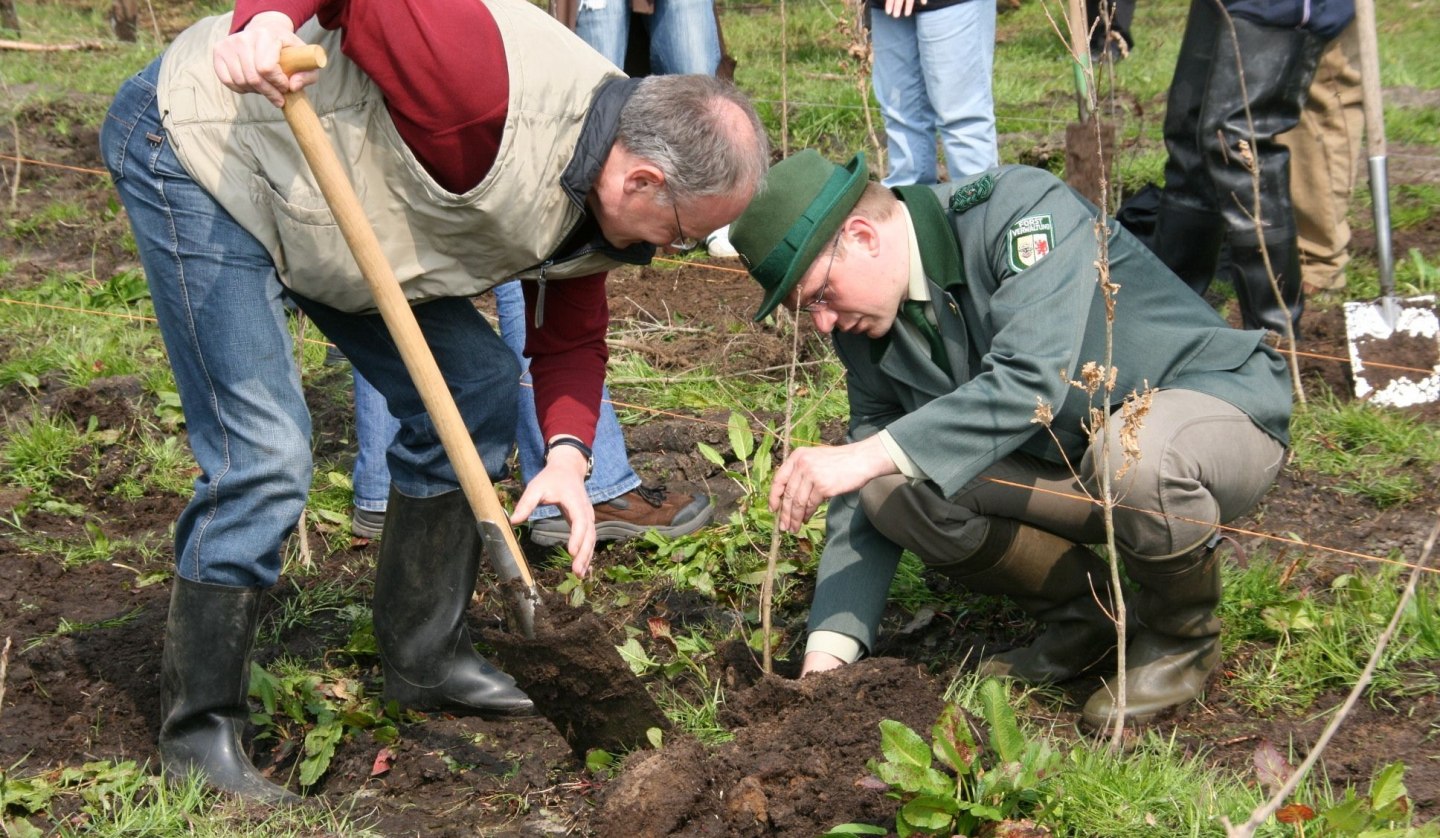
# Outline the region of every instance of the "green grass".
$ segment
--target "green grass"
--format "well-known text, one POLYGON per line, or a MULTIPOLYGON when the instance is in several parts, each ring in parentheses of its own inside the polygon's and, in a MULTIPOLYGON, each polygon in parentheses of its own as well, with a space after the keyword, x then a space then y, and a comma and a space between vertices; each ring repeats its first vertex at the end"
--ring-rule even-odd
MULTIPOLYGON (((1127 838, 1171 838, 1175 836, 1225 836, 1221 816, 1239 824, 1265 799, 1260 790, 1245 777, 1212 769, 1207 753, 1175 738, 1148 731, 1131 740, 1121 752, 1113 751, 1105 741, 1076 736, 1074 730, 1049 728, 1032 720, 1049 716, 1062 699, 1056 689, 1012 687, 1009 698, 1027 739, 1045 739, 1063 755, 1054 779, 1060 790, 1049 807, 1034 818, 1058 836, 1123 836, 1127 838)), ((984 680, 970 673, 956 679, 946 691, 946 701, 960 705, 976 720, 984 717, 979 687, 984 680)), ((1312 779, 1302 783, 1294 799, 1328 803, 1329 790, 1312 779)), ((1256 834, 1262 836, 1291 836, 1295 833, 1271 820, 1256 834)))
POLYGON ((26 652, 52 639, 83 632, 121 628, 133 622, 145 609, 138 606, 129 612, 120 616, 90 623, 75 623, 62 618, 58 626, 52 631, 30 639, 22 646, 22 652, 26 652))
MULTIPOLYGON (((1227 575, 1225 600, 1221 610, 1233 694, 1255 711, 1304 710, 1324 691, 1346 688, 1358 679, 1380 635, 1396 609, 1404 582, 1404 567, 1386 563, 1371 573, 1341 575, 1326 590, 1306 591, 1278 587, 1281 569, 1255 556, 1245 570, 1227 575)), ((1397 696, 1437 692, 1440 688, 1431 666, 1440 653, 1440 575, 1426 573, 1373 677, 1369 693, 1372 703, 1381 704, 1397 696)))
POLYGON ((1304 409, 1297 410, 1292 421, 1293 467, 1335 479, 1334 491, 1363 497, 1382 508, 1413 501, 1425 489, 1428 471, 1440 462, 1440 440, 1432 428, 1403 413, 1371 406, 1360 402, 1343 402, 1329 395, 1304 409))
POLYGON ((88 217, 85 208, 74 202, 59 201, 48 205, 39 212, 23 218, 12 218, 6 222, 12 235, 19 237, 36 237, 56 226, 76 225, 85 221, 88 217))
POLYGON ((371 619, 368 607, 369 591, 355 579, 328 579, 304 586, 292 578, 282 581, 290 588, 290 594, 280 598, 280 606, 267 616, 257 643, 264 647, 278 644, 285 633, 312 626, 320 615, 329 614, 339 618, 347 627, 347 636, 353 636, 357 629, 370 626, 371 619))
MULTIPOLYGON (((109 4, 37 3, 20 2, 16 5, 25 40, 44 44, 65 44, 84 41, 100 44, 100 49, 46 52, 6 52, 0 71, 0 82, 17 96, 5 96, 14 111, 30 109, 52 102, 66 102, 68 107, 56 125, 65 131, 72 116, 87 125, 98 125, 119 82, 148 63, 163 50, 163 42, 157 38, 147 5, 142 4, 137 42, 128 44, 116 40, 107 19, 109 4)), ((226 3, 194 3, 194 19, 228 9, 226 3)))
MULTIPOLYGON (((749 415, 784 412, 786 399, 785 368, 766 370, 763 375, 738 376, 728 372, 723 375, 708 366, 697 366, 674 375, 657 371, 640 353, 612 357, 607 378, 618 402, 644 406, 638 410, 617 406, 623 424, 638 424, 655 411, 677 411, 740 410, 749 415)), ((796 407, 798 420, 816 424, 847 417, 848 413, 843 382, 843 370, 832 355, 819 364, 798 369, 796 386, 801 398, 796 407)))
POLYGON ((153 433, 147 433, 139 439, 135 459, 145 466, 121 478, 113 491, 119 497, 130 500, 136 500, 144 496, 165 495, 188 497, 192 491, 196 467, 190 452, 180 438, 159 433, 158 429, 153 433))
POLYGON ((18 303, 0 305, 0 328, 26 351, 8 353, 0 362, 0 386, 16 383, 37 388, 42 378, 57 377, 64 386, 84 386, 98 378, 145 373, 162 361, 159 331, 148 321, 153 317, 142 273, 129 271, 102 280, 73 273, 52 274, 33 287, 10 290, 7 295, 18 303))
POLYGON ((4 463, 8 476, 6 481, 41 493, 47 493, 52 483, 84 476, 71 471, 71 463, 85 448, 94 444, 87 431, 78 428, 67 417, 53 418, 36 410, 28 419, 12 422, 0 452, 0 462, 4 463))
POLYGON ((324 805, 270 810, 221 797, 205 789, 198 779, 171 785, 132 761, 114 763, 91 762, 57 772, 26 778, 15 776, 15 767, 0 773, 0 798, 12 815, 42 812, 58 797, 75 798, 79 803, 76 813, 49 832, 39 830, 18 816, 0 821, 6 835, 16 838, 38 838, 42 835, 79 836, 90 838, 157 838, 161 836, 202 835, 211 838, 247 838, 258 835, 276 838, 306 838, 319 835, 339 835, 370 838, 381 835, 370 826, 367 815, 324 805))
POLYGON ((132 551, 146 558, 157 558, 163 550, 160 545, 144 539, 110 538, 99 525, 93 522, 86 522, 83 527, 84 535, 66 538, 43 535, 25 534, 15 539, 18 544, 34 555, 58 559, 62 568, 68 569, 99 562, 116 562, 123 553, 132 551))
MULTIPOLYGON (((1218 818, 1226 816, 1239 823, 1264 799, 1258 790, 1237 778, 1218 774, 1207 766, 1204 754, 1191 751, 1178 741, 1150 733, 1139 744, 1121 754, 1084 743, 1071 750, 1063 764, 1059 781, 1066 793, 1053 818, 1065 825, 1067 835, 1110 835, 1131 838, 1171 838, 1179 836, 1222 836, 1226 833, 1218 818)), ((1261 828, 1260 835, 1286 836, 1295 834, 1273 821, 1261 828)))

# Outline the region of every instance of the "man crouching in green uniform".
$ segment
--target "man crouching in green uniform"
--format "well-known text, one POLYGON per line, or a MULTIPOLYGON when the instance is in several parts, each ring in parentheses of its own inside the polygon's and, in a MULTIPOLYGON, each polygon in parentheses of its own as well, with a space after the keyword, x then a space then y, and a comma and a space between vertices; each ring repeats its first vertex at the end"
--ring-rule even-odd
MULTIPOLYGON (((1086 546, 1106 540, 1097 489, 1103 462, 1113 482, 1115 538, 1132 590, 1126 596, 1134 626, 1127 652, 1127 718, 1141 722, 1200 696, 1220 657, 1218 525, 1244 514, 1259 501, 1283 466, 1291 403, 1285 364, 1256 331, 1233 330, 1138 241, 1109 221, 1109 273, 1114 284, 1113 367, 1107 375, 1107 302, 1099 282, 1096 210, 1052 175, 1032 167, 1006 166, 955 183, 887 189, 868 181, 863 154, 842 168, 807 150, 772 167, 762 191, 732 228, 732 241, 766 295, 757 320, 781 305, 806 312, 832 341, 846 369, 851 421, 846 445, 796 449, 777 471, 769 501, 782 527, 793 532, 830 498, 826 542, 818 573, 803 673, 834 668, 873 649, 888 589, 903 548, 977 593, 1008 595, 1045 626, 1033 644, 982 660, 980 672, 1038 683, 1064 681, 1113 659, 1116 638, 1106 564, 1086 546), (1110 376, 1111 421, 1099 430, 1110 376)), ((1109 681, 1086 702, 1082 722, 1096 728, 1112 723, 1118 702, 1109 681)))

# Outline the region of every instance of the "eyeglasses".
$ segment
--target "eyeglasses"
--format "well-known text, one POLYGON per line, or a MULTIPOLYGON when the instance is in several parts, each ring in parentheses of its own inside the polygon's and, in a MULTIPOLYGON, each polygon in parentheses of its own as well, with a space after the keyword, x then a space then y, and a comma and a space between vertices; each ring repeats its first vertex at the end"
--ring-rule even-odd
POLYGON ((699 247, 699 240, 685 235, 678 211, 678 202, 673 192, 667 184, 665 188, 670 200, 671 205, 674 212, 677 237, 670 243, 669 248, 674 251, 685 252, 692 251, 699 247))
POLYGON ((822 282, 812 298, 804 304, 797 306, 797 310, 812 314, 818 309, 828 307, 828 302, 825 298, 828 291, 831 271, 838 248, 841 233, 838 233, 832 245, 831 253, 822 282))

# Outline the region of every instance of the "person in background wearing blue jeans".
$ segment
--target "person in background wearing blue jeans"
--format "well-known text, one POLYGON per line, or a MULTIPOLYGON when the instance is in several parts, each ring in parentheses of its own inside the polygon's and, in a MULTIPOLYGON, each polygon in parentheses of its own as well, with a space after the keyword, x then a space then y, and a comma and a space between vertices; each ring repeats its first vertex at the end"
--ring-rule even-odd
MULTIPOLYGON (((624 438, 606 387, 602 392, 602 401, 593 448, 594 469, 584 486, 595 509, 597 542, 629 539, 652 530, 673 537, 690 533, 707 523, 714 513, 711 498, 668 492, 663 486, 647 487, 630 466, 624 438)), ((358 537, 375 538, 382 531, 389 489, 389 471, 385 461, 386 448, 400 426, 387 409, 384 399, 358 372, 354 372, 356 429, 359 446, 353 471, 354 509, 351 532, 358 537)), ((521 474, 527 482, 545 467, 545 446, 536 417, 535 404, 524 347, 524 299, 519 281, 512 281, 494 288, 500 333, 521 364, 522 376, 519 392, 517 438, 521 474)), ((541 505, 530 515, 530 540, 544 546, 565 544, 569 536, 569 526, 556 505, 541 505)))
POLYGON ((886 127, 888 170, 883 185, 937 184, 936 134, 940 139, 951 179, 998 166, 992 83, 996 19, 996 4, 982 0, 869 0, 873 61, 873 85, 886 127))
POLYGON ((633 76, 651 74, 715 74, 723 58, 713 0, 581 0, 576 7, 572 1, 556 3, 552 13, 573 28, 577 35, 614 64, 633 76), (629 55, 632 39, 631 24, 643 24, 649 47, 647 55, 629 55))
MULTIPOLYGON (((733 82, 734 59, 726 53, 714 0, 551 0, 550 13, 566 25, 603 56, 632 77, 656 74, 708 74, 733 82)), ((704 243, 711 257, 735 258, 736 253, 728 240, 728 225, 715 231, 706 238, 704 243)))
MULTIPOLYGON (((716 74, 723 56, 713 0, 578 0, 559 0, 550 11, 613 64, 634 74, 716 74), (630 55, 632 8, 635 22, 643 20, 650 47, 646 55, 630 55)), ((628 452, 606 388, 593 449, 594 471, 584 485, 595 508, 597 541, 624 540, 652 531, 674 538, 704 526, 714 514, 710 497, 668 492, 664 486, 647 487, 629 465, 628 452)), ((370 539, 381 534, 390 484, 384 452, 398 425, 388 412, 383 399, 357 372, 355 376, 356 430, 359 448, 353 471, 354 502, 352 533, 370 539)), ((536 418, 532 389, 521 386, 518 444, 522 476, 527 482, 543 468, 545 447, 536 418)), ((511 283, 494 288, 501 335, 519 359, 528 386, 528 363, 524 356, 523 298, 518 283, 511 283)), ((569 524, 555 505, 539 506, 530 517, 532 542, 545 546, 564 544, 570 536, 569 524)), ((727 255, 728 241, 723 227, 706 240, 713 255, 727 255)))

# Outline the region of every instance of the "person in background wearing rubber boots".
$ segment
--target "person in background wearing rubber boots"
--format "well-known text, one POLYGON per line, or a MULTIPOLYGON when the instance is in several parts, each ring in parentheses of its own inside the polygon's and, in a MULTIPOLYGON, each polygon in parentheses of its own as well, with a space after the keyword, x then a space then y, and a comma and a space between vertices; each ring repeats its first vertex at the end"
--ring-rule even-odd
POLYGON ((469 298, 515 276, 525 281, 527 340, 540 423, 548 441, 547 464, 517 502, 511 522, 523 521, 539 503, 556 503, 571 522, 572 571, 587 574, 594 547, 594 513, 584 489, 606 359, 605 271, 619 264, 647 262, 661 245, 699 238, 740 214, 768 165, 768 142, 754 110, 736 90, 704 75, 628 80, 561 25, 525 0, 241 0, 233 14, 202 20, 178 36, 163 56, 123 84, 100 131, 101 150, 131 221, 185 412, 189 441, 200 468, 194 496, 176 524, 177 567, 165 636, 159 741, 162 769, 170 778, 199 773, 217 789, 256 800, 289 803, 296 796, 257 773, 242 746, 248 676, 262 593, 279 579, 282 546, 300 518, 312 476, 310 424, 285 317, 286 300, 298 306, 382 394, 401 428, 387 454, 393 483, 376 576, 373 616, 387 699, 410 709, 504 716, 533 712, 529 696, 476 652, 463 622, 482 556, 476 523, 428 414, 279 108, 285 92, 305 88, 401 284, 488 472, 499 478, 515 439, 518 365, 469 298), (286 76, 278 64, 282 46, 325 46, 331 63, 323 72, 286 76))
POLYGON ((1298 337, 1304 300, 1296 224, 1291 198, 1290 151, 1276 137, 1296 127, 1323 50, 1354 16, 1354 0, 1192 0, 1168 98, 1164 130, 1168 155, 1155 232, 1149 246, 1196 293, 1203 294, 1215 277, 1222 245, 1228 246, 1228 277, 1235 290, 1244 329, 1268 329, 1284 337, 1291 328, 1298 337))
MULTIPOLYGON (((841 666, 873 650, 891 579, 904 548, 974 592, 1008 595, 1044 625, 1033 644, 984 658, 980 672, 1038 683, 1063 681, 1115 661, 1108 565, 1087 546, 1105 541, 1102 513, 1092 502, 1102 468, 1114 478, 1116 543, 1133 590, 1127 594, 1133 630, 1127 657, 1127 714, 1142 721, 1199 697, 1220 659, 1220 570, 1215 551, 1220 525, 1254 508, 1285 461, 1291 401, 1284 360, 1254 331, 1234 330, 1113 220, 1108 223, 1110 276, 1115 284, 1112 371, 1106 374, 1107 303, 1097 282, 1096 209, 1051 174, 1024 166, 1003 166, 951 184, 886 188, 868 180, 863 154, 841 167, 808 150, 775 165, 756 199, 732 226, 733 240, 765 296, 757 318, 781 306, 809 313, 817 329, 829 335, 846 372, 851 424, 845 445, 797 448, 778 469, 768 499, 781 527, 794 532, 828 499, 827 530, 812 607, 803 674, 841 666), (1115 412, 1093 442, 1084 426, 1108 399, 1115 412), (1082 386, 1114 378, 1112 394, 1082 386)), ((1111 679, 1083 707, 1083 724, 1100 729, 1117 715, 1111 679)))

